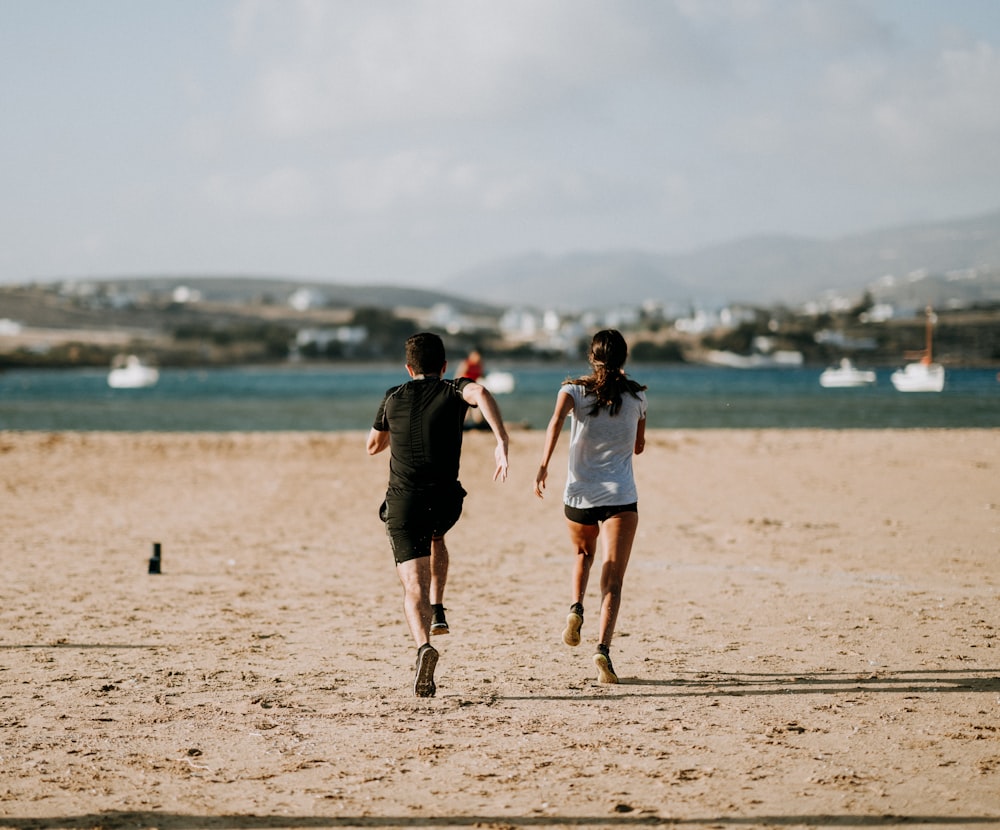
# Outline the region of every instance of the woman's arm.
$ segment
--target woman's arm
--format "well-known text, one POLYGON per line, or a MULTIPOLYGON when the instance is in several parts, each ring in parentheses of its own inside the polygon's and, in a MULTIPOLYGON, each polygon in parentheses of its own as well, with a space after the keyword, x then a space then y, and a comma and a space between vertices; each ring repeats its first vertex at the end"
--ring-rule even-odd
POLYGON ((642 418, 638 422, 634 450, 635 454, 640 454, 643 452, 645 444, 645 433, 646 419, 642 418))
POLYGON ((561 390, 558 394, 555 409, 546 430, 542 459, 536 478, 534 491, 537 496, 542 498, 544 494, 549 462, 556 446, 560 434, 562 430, 565 419, 573 409, 573 398, 566 392, 561 390))

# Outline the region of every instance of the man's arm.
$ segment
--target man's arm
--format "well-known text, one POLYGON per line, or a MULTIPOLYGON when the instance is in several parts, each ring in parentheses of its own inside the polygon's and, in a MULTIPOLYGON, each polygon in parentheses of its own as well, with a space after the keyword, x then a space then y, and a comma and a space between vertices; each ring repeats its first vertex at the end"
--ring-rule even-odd
POLYGON ((497 446, 495 450, 496 470, 492 479, 502 481, 506 480, 508 468, 508 436, 499 407, 494 397, 485 387, 480 384, 473 382, 464 386, 462 393, 464 400, 471 405, 478 406, 485 420, 490 427, 497 441, 497 446))
POLYGON ((374 455, 388 448, 390 443, 390 435, 389 431, 383 431, 372 428, 369 433, 367 441, 367 451, 369 455, 374 455))

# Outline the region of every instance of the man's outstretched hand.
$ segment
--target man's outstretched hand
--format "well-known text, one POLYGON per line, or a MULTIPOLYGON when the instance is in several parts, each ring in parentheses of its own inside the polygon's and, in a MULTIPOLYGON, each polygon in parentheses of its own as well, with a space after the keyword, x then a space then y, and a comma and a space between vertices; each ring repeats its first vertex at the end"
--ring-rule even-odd
POLYGON ((496 471, 493 477, 494 482, 498 480, 502 482, 506 480, 508 471, 508 467, 507 448, 501 444, 498 444, 495 450, 496 471))

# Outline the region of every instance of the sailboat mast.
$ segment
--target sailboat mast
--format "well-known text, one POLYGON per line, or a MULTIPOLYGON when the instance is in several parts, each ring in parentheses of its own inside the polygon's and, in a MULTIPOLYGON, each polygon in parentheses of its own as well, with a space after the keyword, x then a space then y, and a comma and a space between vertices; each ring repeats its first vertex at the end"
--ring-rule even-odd
POLYGON ((925 338, 926 342, 925 353, 925 358, 924 362, 929 365, 933 362, 932 347, 932 330, 935 317, 931 306, 929 305, 925 308, 926 318, 926 331, 925 338))

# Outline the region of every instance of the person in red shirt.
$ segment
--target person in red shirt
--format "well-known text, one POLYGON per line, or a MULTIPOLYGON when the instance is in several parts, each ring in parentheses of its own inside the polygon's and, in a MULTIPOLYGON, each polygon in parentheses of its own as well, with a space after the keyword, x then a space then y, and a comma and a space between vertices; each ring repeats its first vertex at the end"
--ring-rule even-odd
POLYGON ((476 349, 472 349, 459 366, 456 377, 466 377, 473 381, 478 381, 485 373, 481 353, 476 349))

